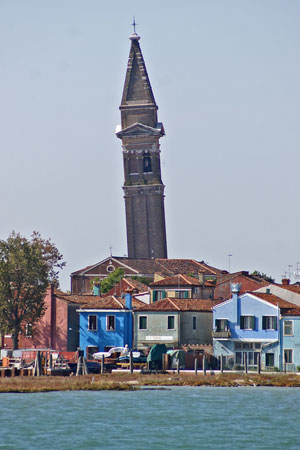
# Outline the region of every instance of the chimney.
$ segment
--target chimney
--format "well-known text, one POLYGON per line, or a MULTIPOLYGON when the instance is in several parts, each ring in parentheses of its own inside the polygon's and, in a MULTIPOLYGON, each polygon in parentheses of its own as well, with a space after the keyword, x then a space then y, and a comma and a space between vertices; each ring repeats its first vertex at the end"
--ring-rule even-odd
POLYGON ((133 290, 129 288, 127 290, 126 288, 125 299, 125 307, 130 310, 132 309, 132 294, 133 290))
POLYGON ((290 284, 290 280, 287 278, 283 278, 282 281, 282 285, 286 286, 290 284))
POLYGON ((241 284, 239 283, 232 283, 231 285, 232 299, 232 318, 234 323, 239 324, 240 310, 240 302, 239 295, 241 288, 241 284))
POLYGON ((93 295, 96 296, 101 296, 101 285, 100 281, 93 281, 93 295))
POLYGON ((199 271, 198 273, 198 277, 199 281, 203 286, 204 282, 204 271, 199 271))

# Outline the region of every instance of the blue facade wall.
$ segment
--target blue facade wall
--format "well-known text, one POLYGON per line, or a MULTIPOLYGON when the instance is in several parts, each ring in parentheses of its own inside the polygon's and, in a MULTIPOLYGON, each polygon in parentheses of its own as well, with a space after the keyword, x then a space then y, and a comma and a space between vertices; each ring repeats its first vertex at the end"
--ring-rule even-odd
POLYGON ((280 331, 281 337, 280 342, 280 366, 281 370, 284 369, 284 349, 291 349, 293 353, 293 357, 291 367, 287 368, 291 370, 296 370, 300 365, 300 316, 284 316, 281 321, 281 327, 280 331), (293 332, 291 336, 284 336, 284 320, 292 321, 293 332))
POLYGON ((131 311, 80 311, 80 346, 84 351, 86 357, 86 348, 89 346, 98 347, 99 351, 104 351, 106 347, 123 347, 127 344, 130 349, 132 348, 133 334, 133 317, 131 311), (88 329, 88 315, 95 315, 97 318, 97 328, 94 332, 88 329), (111 331, 107 329, 107 316, 115 316, 115 330, 111 331))
POLYGON ((272 353, 274 356, 274 367, 280 367, 280 362, 281 354, 279 345, 281 329, 281 321, 279 317, 279 308, 251 294, 240 295, 233 293, 233 298, 213 308, 213 327, 216 331, 216 319, 227 319, 227 324, 230 331, 230 336, 222 338, 213 338, 214 353, 216 357, 225 356, 231 358, 232 364, 236 364, 236 352, 242 354, 250 352, 260 352, 261 356, 262 367, 267 365, 266 353, 272 353), (272 329, 268 330, 263 329, 263 316, 276 316, 277 330, 272 329), (254 316, 254 329, 242 329, 240 326, 240 316, 254 316), (253 343, 248 348, 244 346, 244 343, 253 343), (241 346, 237 348, 236 343, 240 342, 241 346), (254 347, 256 342, 259 348, 254 347))
MULTIPOLYGON (((278 307, 257 298, 249 294, 245 294, 237 299, 232 299, 222 304, 218 305, 213 308, 213 326, 215 329, 215 323, 216 319, 228 319, 232 339, 252 339, 264 341, 273 340, 279 340, 279 330, 263 330, 263 316, 278 316, 278 307), (240 328, 240 315, 247 316, 255 316, 255 330, 245 330, 240 328)), ((277 324, 277 328, 279 328, 279 324, 277 324)))

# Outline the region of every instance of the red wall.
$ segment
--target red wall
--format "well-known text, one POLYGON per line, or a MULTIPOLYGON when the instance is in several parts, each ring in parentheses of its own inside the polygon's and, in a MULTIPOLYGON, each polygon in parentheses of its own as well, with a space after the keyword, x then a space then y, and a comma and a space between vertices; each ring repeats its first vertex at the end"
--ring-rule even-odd
MULTIPOLYGON (((31 338, 21 334, 19 337, 19 348, 49 348, 62 351, 67 351, 68 316, 68 303, 56 297, 50 288, 48 288, 45 297, 45 301, 47 309, 44 315, 36 325, 35 327, 34 334, 31 338)), ((9 349, 13 348, 12 338, 3 336, 2 341, 2 347, 9 349)))

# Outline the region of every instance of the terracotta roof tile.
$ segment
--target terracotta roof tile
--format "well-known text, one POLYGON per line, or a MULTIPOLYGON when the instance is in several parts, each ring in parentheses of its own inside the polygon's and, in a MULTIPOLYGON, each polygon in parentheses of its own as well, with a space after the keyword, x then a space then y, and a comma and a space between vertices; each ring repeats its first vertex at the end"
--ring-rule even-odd
POLYGON ((251 292, 251 294, 252 294, 276 306, 278 305, 281 310, 285 313, 285 311, 292 310, 295 312, 298 311, 299 316, 300 314, 300 306, 299 308, 294 304, 280 298, 270 293, 251 292))
POLYGON ((122 278, 121 282, 117 283, 106 295, 114 295, 121 296, 121 295, 127 288, 136 289, 139 293, 148 291, 148 286, 144 284, 137 280, 130 278, 122 278))
POLYGON ((187 275, 179 274, 177 275, 171 276, 155 282, 150 283, 151 288, 152 287, 159 286, 166 286, 177 287, 179 288, 185 286, 199 286, 202 284, 195 278, 187 275))
POLYGON ((218 303, 212 300, 202 299, 182 299, 166 298, 155 302, 149 305, 145 305, 140 308, 141 311, 186 311, 211 312, 213 306, 218 303))
POLYGON ((296 285, 287 285, 279 284, 275 283, 275 285, 281 288, 291 291, 295 293, 300 294, 300 286, 296 285))
MULTIPOLYGON (((109 295, 111 296, 101 297, 97 297, 94 302, 90 302, 86 304, 83 304, 83 308, 86 309, 117 309, 115 310, 121 309, 125 310, 125 298, 118 297, 113 295, 109 295)), ((138 309, 145 305, 144 303, 138 300, 133 297, 132 300, 132 305, 134 309, 138 309)))
MULTIPOLYGON (((227 271, 225 271, 215 268, 207 264, 203 261, 199 262, 192 259, 147 259, 137 259, 124 257, 112 256, 111 258, 115 260, 140 274, 149 275, 157 272, 161 272, 165 275, 169 275, 170 276, 179 273, 186 273, 184 274, 193 273, 197 274, 200 272, 213 275, 218 275, 227 271)), ((92 268, 94 268, 102 264, 107 259, 105 259, 97 263, 71 273, 71 276, 83 274, 92 268)))

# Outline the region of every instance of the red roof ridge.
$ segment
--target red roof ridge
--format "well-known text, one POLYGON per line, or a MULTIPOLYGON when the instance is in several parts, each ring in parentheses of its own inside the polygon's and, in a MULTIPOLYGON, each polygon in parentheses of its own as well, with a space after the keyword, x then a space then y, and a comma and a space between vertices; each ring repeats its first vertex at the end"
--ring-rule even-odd
POLYGON ((117 296, 116 298, 113 294, 112 297, 123 309, 124 307, 124 306, 117 298, 117 296))
POLYGON ((181 309, 177 306, 179 305, 176 305, 169 297, 168 299, 171 304, 173 304, 173 305, 176 309, 180 310, 181 309))

